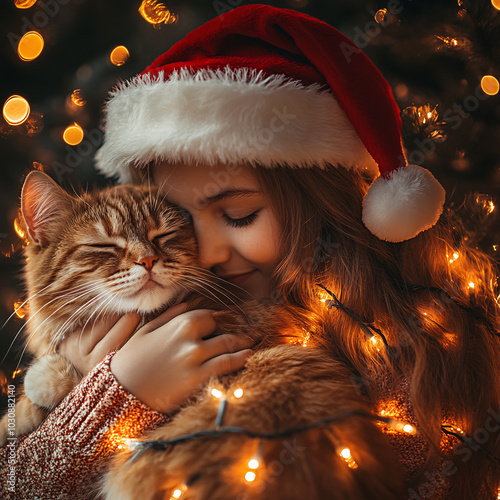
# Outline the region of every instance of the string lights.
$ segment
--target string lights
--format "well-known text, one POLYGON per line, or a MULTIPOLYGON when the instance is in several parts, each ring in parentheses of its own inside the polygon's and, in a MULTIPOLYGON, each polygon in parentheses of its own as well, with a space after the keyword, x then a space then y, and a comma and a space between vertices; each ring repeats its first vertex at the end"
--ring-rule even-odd
MULTIPOLYGON (((216 387, 212 387, 210 392, 219 402, 218 410, 213 429, 208 429, 180 436, 167 440, 155 440, 145 441, 130 439, 124 441, 129 449, 136 452, 129 458, 132 462, 136 460, 147 450, 166 451, 185 442, 203 438, 218 438, 227 434, 237 434, 258 440, 257 452, 247 461, 243 477, 245 483, 252 483, 257 479, 258 470, 263 466, 263 451, 264 441, 287 437, 316 428, 323 429, 330 437, 334 446, 336 454, 344 461, 349 469, 356 469, 363 464, 358 464, 354 457, 351 447, 344 445, 331 426, 350 418, 358 417, 385 424, 390 428, 398 432, 410 435, 416 434, 415 428, 409 424, 388 416, 377 415, 363 410, 346 410, 319 420, 302 425, 289 427, 275 432, 262 433, 234 426, 225 426, 223 422, 229 406, 229 400, 225 392, 216 387)), ((181 498, 185 491, 200 478, 202 474, 198 474, 189 478, 183 485, 175 487, 170 494, 170 500, 181 498)), ((243 394, 243 389, 239 388, 233 391, 233 397, 239 399, 243 394)))

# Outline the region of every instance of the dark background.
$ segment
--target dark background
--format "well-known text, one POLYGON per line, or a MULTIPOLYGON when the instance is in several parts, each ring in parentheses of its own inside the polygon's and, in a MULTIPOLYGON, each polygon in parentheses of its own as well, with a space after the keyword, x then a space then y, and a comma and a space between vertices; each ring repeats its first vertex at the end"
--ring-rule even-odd
MULTIPOLYGON (((0 326, 14 310, 14 303, 25 297, 20 278, 23 240, 16 235, 14 225, 23 177, 34 168, 42 169, 66 187, 85 185, 104 185, 110 181, 95 173, 92 159, 101 139, 102 106, 108 92, 119 79, 127 79, 144 69, 151 61, 200 24, 234 7, 251 3, 262 3, 299 10, 325 21, 334 26, 358 44, 380 69, 391 85, 403 116, 405 145, 412 161, 428 168, 446 189, 448 207, 471 209, 463 218, 474 234, 474 244, 498 260, 500 240, 497 203, 500 183, 500 120, 499 95, 486 97, 478 88, 482 75, 500 76, 500 13, 486 0, 293 0, 250 2, 244 0, 170 1, 164 6, 179 17, 176 23, 152 26, 138 12, 141 1, 112 0, 40 0, 30 9, 17 9, 14 0, 3 0, 0 10, 0 104, 13 94, 24 96, 31 105, 31 116, 25 124, 13 128, 0 116, 0 326), (17 56, 17 39, 34 28, 44 36, 45 46, 40 56, 32 62, 24 62, 17 56), (67 146, 62 139, 62 130, 74 122, 80 124, 87 134, 79 146, 67 146), (109 53, 116 45, 125 45, 131 54, 129 60, 119 68, 109 62, 109 53), (78 88, 87 102, 83 107, 72 105, 69 96, 78 88)), ((0 332, 0 377, 0 388, 4 392, 19 361, 22 345, 16 334, 25 322, 14 315, 0 332)))

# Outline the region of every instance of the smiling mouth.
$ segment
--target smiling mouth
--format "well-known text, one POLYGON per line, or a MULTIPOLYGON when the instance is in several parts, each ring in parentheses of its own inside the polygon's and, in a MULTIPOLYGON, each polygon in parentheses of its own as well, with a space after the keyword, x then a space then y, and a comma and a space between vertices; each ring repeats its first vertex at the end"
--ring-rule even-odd
POLYGON ((221 276, 220 277, 236 285, 240 285, 246 281, 252 276, 253 276, 256 271, 256 269, 246 273, 240 274, 235 274, 231 275, 221 276))

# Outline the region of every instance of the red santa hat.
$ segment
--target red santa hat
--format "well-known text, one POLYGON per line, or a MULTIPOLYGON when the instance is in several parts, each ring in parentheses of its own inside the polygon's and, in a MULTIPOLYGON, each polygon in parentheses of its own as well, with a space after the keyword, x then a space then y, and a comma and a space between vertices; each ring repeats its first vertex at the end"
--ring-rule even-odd
POLYGON ((203 163, 244 163, 251 166, 340 168, 367 170, 378 176, 368 190, 363 203, 363 222, 370 231, 381 239, 394 242, 410 239, 437 222, 445 200, 444 189, 429 171, 419 166, 407 164, 402 146, 400 113, 389 85, 380 72, 355 44, 330 25, 297 11, 253 4, 236 8, 194 30, 159 57, 139 75, 112 91, 106 109, 105 140, 96 157, 98 169, 107 176, 117 176, 121 182, 130 181, 130 166, 141 167, 155 160, 203 163))

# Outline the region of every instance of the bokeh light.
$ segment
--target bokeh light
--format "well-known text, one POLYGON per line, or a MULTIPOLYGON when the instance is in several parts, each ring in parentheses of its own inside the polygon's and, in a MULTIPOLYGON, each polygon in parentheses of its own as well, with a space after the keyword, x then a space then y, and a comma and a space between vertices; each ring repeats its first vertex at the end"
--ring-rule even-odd
POLYGON ((63 135, 63 139, 67 144, 72 145, 76 145, 80 143, 83 139, 84 135, 83 129, 78 124, 74 123, 74 124, 69 126, 64 130, 63 135))
POLYGON ((80 89, 75 89, 71 95, 71 100, 75 105, 80 106, 84 106, 86 103, 83 93, 80 89))
POLYGON ((41 53, 43 49, 44 45, 44 40, 42 36, 39 32, 34 31, 30 31, 23 36, 19 42, 18 47, 18 54, 22 61, 31 61, 37 58, 41 53))
POLYGON ((481 83, 481 87, 484 92, 489 95, 496 95, 499 91, 500 86, 499 82, 494 76, 490 75, 487 75, 482 78, 481 83))
POLYGON ((18 95, 13 95, 6 100, 3 107, 3 116, 7 123, 14 126, 20 125, 26 121, 30 113, 30 107, 28 101, 22 97, 18 95))
POLYGON ((123 65, 128 59, 130 54, 129 53, 128 49, 124 46, 116 46, 112 51, 110 55, 110 60, 114 65, 119 66, 123 65))
POLYGON ((500 0, 491 0, 491 2, 494 8, 497 8, 495 9, 500 10, 500 0))
POLYGON ((142 17, 148 22, 155 25, 163 23, 168 24, 173 24, 178 20, 178 16, 170 12, 168 8, 163 4, 155 0, 143 0, 138 10, 142 17))
POLYGON ((20 9, 26 9, 31 7, 35 4, 37 0, 15 0, 15 6, 20 9))

